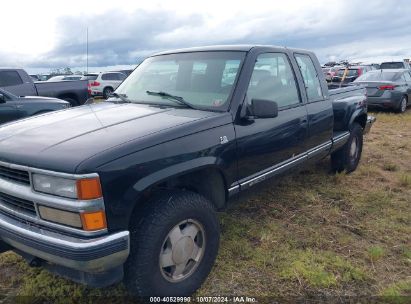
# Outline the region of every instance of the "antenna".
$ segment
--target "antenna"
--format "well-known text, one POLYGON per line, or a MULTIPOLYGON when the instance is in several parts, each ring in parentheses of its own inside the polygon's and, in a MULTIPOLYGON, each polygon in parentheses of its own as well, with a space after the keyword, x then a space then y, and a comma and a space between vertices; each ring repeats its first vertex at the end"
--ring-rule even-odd
POLYGON ((88 75, 88 28, 87 26, 86 35, 86 72, 88 75))

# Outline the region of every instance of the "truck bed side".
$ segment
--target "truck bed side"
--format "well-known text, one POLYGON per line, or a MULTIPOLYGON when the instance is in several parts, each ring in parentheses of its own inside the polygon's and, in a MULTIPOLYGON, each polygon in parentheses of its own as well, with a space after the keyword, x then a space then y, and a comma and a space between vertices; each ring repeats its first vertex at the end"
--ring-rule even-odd
POLYGON ((71 99, 75 101, 80 105, 86 101, 88 97, 88 93, 87 89, 88 81, 86 80, 81 80, 77 81, 69 81, 47 82, 36 82, 34 83, 37 90, 38 96, 55 97, 67 100, 71 99))
POLYGON ((365 122, 367 116, 366 111, 366 91, 364 87, 349 86, 349 87, 329 90, 330 98, 332 100, 334 116, 334 133, 342 132, 349 130, 350 123, 352 123, 355 117, 362 116, 365 122))

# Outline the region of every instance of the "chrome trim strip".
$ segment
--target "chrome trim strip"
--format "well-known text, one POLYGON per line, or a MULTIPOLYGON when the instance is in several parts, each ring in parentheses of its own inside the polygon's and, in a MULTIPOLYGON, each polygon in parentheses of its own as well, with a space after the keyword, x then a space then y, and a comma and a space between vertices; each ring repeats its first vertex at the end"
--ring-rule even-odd
POLYGON ((330 139, 330 141, 321 145, 311 149, 307 151, 308 157, 314 156, 314 155, 324 151, 325 150, 330 149, 332 145, 332 141, 330 139))
MULTIPOLYGON (((297 163, 301 161, 305 160, 317 154, 326 150, 330 150, 334 142, 331 140, 327 142, 317 146, 307 151, 291 158, 283 162, 263 170, 243 179, 239 181, 241 187, 236 186, 229 188, 229 195, 233 191, 237 191, 241 190, 241 188, 246 186, 250 187, 255 184, 260 182, 282 170, 288 167, 293 167, 297 163)), ((347 134, 343 134, 336 139, 341 140, 347 136, 350 136, 348 131, 347 134)))
POLYGON ((240 190, 240 186, 241 185, 237 184, 234 186, 229 188, 228 191, 229 196, 231 196, 238 193, 240 190))
POLYGON ((123 231, 116 233, 93 239, 81 239, 62 235, 58 233, 48 232, 33 226, 27 225, 7 217, 7 216, 0 214, 0 230, 7 231, 0 234, 0 238, 4 241, 17 249, 50 262, 67 267, 84 271, 93 272, 103 271, 124 263, 129 254, 130 241, 129 238, 129 231, 123 231), (121 241, 127 241, 127 248, 101 257, 97 256, 96 259, 92 259, 94 251, 121 241), (43 251, 38 248, 47 248, 54 252, 66 251, 72 254, 76 254, 85 257, 80 259, 69 259, 64 256, 57 255, 43 251), (38 244, 37 248, 25 245, 24 240, 38 244), (16 235, 16 237, 6 235, 16 235))
POLYGON ((332 139, 333 141, 333 143, 338 143, 343 140, 350 136, 350 132, 346 132, 342 134, 337 137, 336 137, 332 139))
POLYGON ((245 187, 246 186, 250 187, 257 183, 258 183, 264 180, 271 175, 272 175, 281 170, 294 165, 294 164, 307 158, 307 153, 303 153, 296 156, 291 159, 284 162, 269 168, 263 171, 270 170, 267 172, 265 172, 258 175, 253 178, 250 179, 240 183, 241 187, 245 187))

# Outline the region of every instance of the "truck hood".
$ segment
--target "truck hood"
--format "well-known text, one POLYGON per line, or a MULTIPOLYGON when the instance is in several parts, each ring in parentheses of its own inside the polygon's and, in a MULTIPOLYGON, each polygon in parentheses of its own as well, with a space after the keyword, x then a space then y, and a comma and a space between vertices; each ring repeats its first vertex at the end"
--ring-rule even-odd
POLYGON ((49 113, 0 126, 0 161, 63 172, 75 173, 79 164, 97 155, 107 155, 107 157, 99 157, 99 162, 107 162, 151 146, 176 138, 231 122, 231 115, 227 113, 220 113, 182 108, 161 107, 137 104, 115 104, 103 102, 98 104, 90 105, 49 113))

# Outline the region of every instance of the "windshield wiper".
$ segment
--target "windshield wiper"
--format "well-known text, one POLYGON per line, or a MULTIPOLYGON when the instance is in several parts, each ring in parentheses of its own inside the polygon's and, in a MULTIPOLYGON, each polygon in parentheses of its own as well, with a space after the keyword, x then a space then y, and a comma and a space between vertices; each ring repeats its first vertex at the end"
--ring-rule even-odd
POLYGON ((109 97, 113 97, 118 98, 124 103, 131 103, 131 100, 128 99, 126 94, 119 94, 115 92, 114 92, 110 94, 109 97))
POLYGON ((158 91, 160 92, 148 91, 147 89, 146 93, 150 95, 155 95, 168 98, 186 106, 187 107, 193 109, 197 109, 197 107, 196 107, 185 100, 184 99, 183 97, 173 95, 166 92, 158 91))

